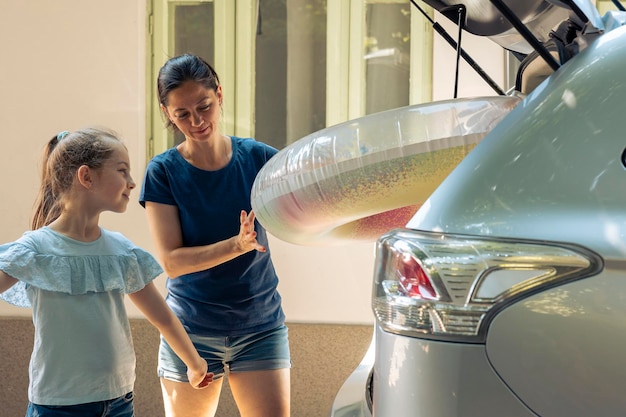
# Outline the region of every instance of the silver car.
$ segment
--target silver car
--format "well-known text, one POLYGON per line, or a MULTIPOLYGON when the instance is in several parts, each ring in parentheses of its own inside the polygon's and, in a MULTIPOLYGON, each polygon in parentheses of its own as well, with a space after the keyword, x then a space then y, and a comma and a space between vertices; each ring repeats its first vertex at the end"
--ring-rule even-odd
POLYGON ((602 17, 590 1, 470 1, 450 2, 427 0, 435 9, 447 11, 452 4, 464 3, 468 30, 492 38, 522 58, 515 93, 524 99, 506 115, 439 185, 404 228, 390 231, 377 240, 372 302, 375 319, 374 339, 367 356, 339 391, 329 415, 336 417, 361 416, 392 417, 577 417, 626 415, 626 361, 623 356, 626 346, 626 132, 622 123, 626 118, 626 16, 619 5, 602 17), (565 16, 561 25, 553 20, 565 16))

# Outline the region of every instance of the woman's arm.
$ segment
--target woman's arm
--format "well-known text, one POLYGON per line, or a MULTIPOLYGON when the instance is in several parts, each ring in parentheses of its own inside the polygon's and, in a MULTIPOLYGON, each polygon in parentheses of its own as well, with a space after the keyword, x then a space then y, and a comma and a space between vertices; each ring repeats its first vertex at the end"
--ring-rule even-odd
POLYGON ((146 202, 145 207, 150 231, 161 264, 170 278, 175 278, 185 274, 201 271, 226 262, 252 250, 264 251, 267 249, 257 242, 254 227, 255 214, 251 211, 248 215, 243 209, 240 214, 240 229, 239 234, 228 239, 205 246, 187 247, 182 247, 182 233, 178 214, 178 210, 176 206, 150 202, 146 202))
POLYGON ((188 335, 180 322, 170 309, 154 284, 151 282, 141 290, 128 295, 131 300, 146 317, 159 331, 174 351, 188 367, 187 373, 190 384, 196 388, 204 388, 212 381, 213 373, 207 373, 207 362, 199 356, 188 335))
POLYGON ((0 293, 2 293, 6 291, 18 282, 18 280, 14 278, 2 271, 0 271, 0 293))

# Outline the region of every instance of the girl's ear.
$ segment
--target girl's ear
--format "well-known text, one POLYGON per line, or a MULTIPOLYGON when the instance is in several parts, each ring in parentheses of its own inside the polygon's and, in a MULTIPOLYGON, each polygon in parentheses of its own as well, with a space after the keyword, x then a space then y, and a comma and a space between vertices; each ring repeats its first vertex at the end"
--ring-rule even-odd
POLYGON ((93 182, 93 174, 90 168, 86 165, 81 165, 77 171, 77 179, 80 184, 87 189, 91 189, 93 182))

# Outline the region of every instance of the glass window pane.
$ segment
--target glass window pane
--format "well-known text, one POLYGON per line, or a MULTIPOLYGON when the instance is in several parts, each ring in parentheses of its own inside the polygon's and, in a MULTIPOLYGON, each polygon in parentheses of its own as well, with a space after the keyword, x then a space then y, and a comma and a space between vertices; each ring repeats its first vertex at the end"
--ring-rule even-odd
POLYGON ((366 82, 366 114, 373 113, 409 105, 410 47, 410 5, 407 1, 402 3, 371 3, 367 5, 366 14, 365 62, 366 82))
POLYGON ((185 53, 190 53, 198 55, 202 57, 210 63, 212 63, 214 58, 214 33, 213 29, 214 11, 213 2, 194 5, 186 5, 172 4, 174 20, 174 52, 176 56, 185 53))
POLYGON ((255 74, 255 137, 279 149, 309 134, 325 127, 326 99, 326 0, 260 0, 256 39, 255 74))
MULTIPOLYGON (((200 56, 213 66, 214 64, 214 32, 213 28, 214 14, 214 4, 211 2, 192 5, 177 4, 175 3, 170 4, 170 17, 173 17, 174 26, 173 41, 174 56, 189 53, 200 56)), ((175 132, 173 142, 174 146, 184 141, 184 135, 178 131, 175 132)))
POLYGON ((285 146, 286 138, 286 109, 287 33, 287 11, 286 0, 260 0, 256 36, 256 50, 255 63, 256 67, 255 84, 255 134, 256 138, 279 149, 285 146))

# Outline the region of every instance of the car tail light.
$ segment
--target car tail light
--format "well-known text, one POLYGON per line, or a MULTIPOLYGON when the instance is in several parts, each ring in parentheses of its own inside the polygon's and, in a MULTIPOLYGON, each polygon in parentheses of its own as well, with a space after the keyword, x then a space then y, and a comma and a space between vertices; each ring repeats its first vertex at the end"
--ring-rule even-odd
POLYGON ((385 331, 398 334, 445 340, 453 340, 478 343, 484 341, 488 324, 496 313, 507 305, 544 289, 596 274, 603 268, 602 259, 594 253, 580 246, 558 243, 442 234, 401 229, 393 231, 381 237, 377 242, 373 301, 373 308, 377 321, 385 331))

